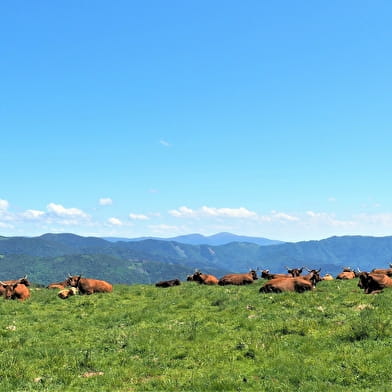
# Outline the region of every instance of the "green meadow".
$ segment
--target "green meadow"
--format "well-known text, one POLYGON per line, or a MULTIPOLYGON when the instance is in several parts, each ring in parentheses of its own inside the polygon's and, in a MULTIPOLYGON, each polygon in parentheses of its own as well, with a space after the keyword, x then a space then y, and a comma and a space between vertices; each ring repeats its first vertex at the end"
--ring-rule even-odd
POLYGON ((376 295, 364 295, 355 281, 322 281, 313 292, 273 294, 268 295, 257 292, 263 281, 258 281, 249 286, 201 286, 190 281, 176 287, 163 289, 150 285, 114 285, 114 293, 71 297, 66 300, 58 299, 56 290, 32 288, 30 299, 25 302, 0 300, 0 334, 1 338, 0 391, 258 391, 356 391, 390 391, 392 387, 392 314, 391 310, 392 290, 376 295))

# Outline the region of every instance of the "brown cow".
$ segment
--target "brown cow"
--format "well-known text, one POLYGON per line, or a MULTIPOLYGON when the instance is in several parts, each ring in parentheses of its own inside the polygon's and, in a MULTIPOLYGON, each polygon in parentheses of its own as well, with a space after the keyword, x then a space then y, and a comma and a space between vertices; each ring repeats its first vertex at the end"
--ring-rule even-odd
POLYGON ((90 295, 94 293, 105 293, 112 292, 113 288, 112 284, 102 280, 93 279, 89 278, 82 278, 80 274, 79 276, 69 276, 66 281, 67 281, 67 286, 75 287, 79 289, 79 294, 85 294, 90 295))
POLYGON ((282 278, 287 278, 294 277, 290 274, 276 273, 271 274, 268 269, 267 270, 263 270, 261 273, 261 278, 271 280, 271 279, 282 278))
POLYGON ((5 292, 5 287, 4 289, 3 285, 7 285, 22 284, 26 286, 30 286, 30 282, 27 279, 27 275, 23 276, 25 277, 19 279, 13 280, 9 280, 1 282, 0 287, 0 296, 3 296, 5 292))
POLYGON ((7 284, 4 282, 0 282, 1 285, 4 290, 4 298, 9 300, 12 299, 16 299, 20 301, 23 301, 30 297, 30 291, 28 287, 27 287, 23 284, 18 283, 12 284, 7 284))
POLYGON ((350 280, 356 278, 354 277, 358 277, 358 273, 354 271, 350 268, 349 267, 345 267, 342 272, 337 275, 336 278, 336 279, 343 280, 350 280))
POLYGON ((178 279, 171 279, 173 280, 161 281, 156 283, 155 286, 158 287, 163 287, 163 288, 176 286, 181 284, 180 280, 178 279))
POLYGON ((327 274, 324 275, 324 277, 322 277, 322 280, 328 280, 326 281, 334 280, 333 276, 332 275, 327 273, 327 274))
POLYGON ((238 274, 232 273, 234 274, 228 274, 219 279, 218 284, 221 285, 244 285, 253 283, 253 281, 258 279, 257 274, 255 270, 252 270, 248 273, 238 274))
POLYGON ((372 269, 371 273, 380 274, 384 274, 390 276, 388 277, 392 277, 392 264, 388 264, 390 265, 390 268, 382 269, 372 269))
POLYGON ((296 278, 290 277, 292 278, 278 278, 272 279, 265 283, 259 290, 260 293, 271 293, 292 292, 296 292, 301 293, 312 290, 314 286, 311 281, 304 279, 301 277, 294 277, 296 278))
POLYGON ((261 277, 264 279, 268 279, 268 280, 276 278, 283 278, 296 277, 300 276, 302 272, 304 267, 291 269, 287 267, 285 267, 289 273, 285 274, 281 273, 277 273, 271 274, 268 269, 261 272, 261 277))
POLYGON ((307 267, 306 269, 310 272, 306 275, 300 277, 302 278, 309 281, 313 284, 313 287, 315 287, 317 283, 321 281, 323 279, 320 277, 320 273, 321 269, 317 270, 314 269, 310 270, 307 267))
POLYGON ((384 288, 388 287, 392 287, 392 278, 384 274, 378 274, 365 272, 361 272, 359 275, 358 287, 365 290, 364 291, 365 294, 372 294, 381 292, 384 288))
POLYGON ((207 274, 201 273, 200 271, 196 271, 193 275, 188 276, 187 280, 191 281, 195 281, 199 283, 199 284, 212 285, 217 285, 219 281, 215 276, 207 274))
POLYGON ((67 280, 63 280, 65 281, 59 282, 50 283, 46 288, 51 289, 65 289, 67 286, 67 280))

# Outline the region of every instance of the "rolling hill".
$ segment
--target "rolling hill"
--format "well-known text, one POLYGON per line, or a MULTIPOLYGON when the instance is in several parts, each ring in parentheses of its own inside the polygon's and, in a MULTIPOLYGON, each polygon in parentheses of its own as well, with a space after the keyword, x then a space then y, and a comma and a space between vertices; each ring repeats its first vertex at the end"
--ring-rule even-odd
POLYGON ((264 246, 249 242, 232 242, 222 245, 192 245, 173 241, 149 239, 137 241, 123 241, 113 242, 94 237, 83 237, 72 234, 46 234, 38 237, 0 237, 0 278, 4 280, 27 274, 33 282, 46 284, 52 281, 63 280, 67 274, 80 274, 109 280, 114 283, 153 283, 159 280, 177 277, 182 280, 196 269, 219 276, 229 271, 240 272, 251 268, 268 269, 275 272, 285 271, 285 266, 292 267, 303 266, 319 268, 325 273, 337 274, 345 266, 367 270, 377 267, 387 266, 392 259, 392 237, 373 237, 355 236, 333 237, 318 241, 309 241, 293 243, 286 243, 264 246))

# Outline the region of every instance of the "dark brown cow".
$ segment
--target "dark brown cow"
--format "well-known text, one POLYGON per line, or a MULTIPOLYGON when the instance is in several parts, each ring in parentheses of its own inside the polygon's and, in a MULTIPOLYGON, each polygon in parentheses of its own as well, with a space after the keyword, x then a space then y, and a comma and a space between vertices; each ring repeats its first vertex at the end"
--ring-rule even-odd
POLYGON ((80 274, 79 276, 69 276, 66 281, 68 286, 74 287, 78 288, 80 294, 85 294, 90 295, 94 293, 105 293, 112 292, 113 288, 112 284, 102 280, 93 279, 89 278, 82 278, 80 274))
POLYGON ((3 285, 7 285, 22 284, 26 286, 26 287, 30 286, 30 282, 27 279, 27 275, 23 276, 25 277, 19 279, 13 280, 9 280, 1 282, 0 287, 0 296, 3 296, 5 292, 5 287, 4 289, 3 285))
POLYGON ((255 270, 252 270, 248 273, 238 274, 228 274, 219 279, 218 284, 221 285, 244 285, 253 283, 253 281, 258 279, 257 274, 255 270))
POLYGON ((365 290, 364 291, 365 294, 371 294, 378 293, 385 288, 392 287, 392 278, 384 274, 378 274, 365 272, 361 272, 359 275, 358 287, 365 290))
POLYGON ((180 280, 178 279, 171 279, 173 280, 161 281, 156 283, 155 286, 158 287, 164 287, 162 288, 177 286, 181 284, 180 280))
POLYGON ((314 286, 309 280, 304 279, 301 277, 294 277, 296 278, 290 277, 292 278, 278 278, 272 279, 265 283, 259 290, 260 293, 271 293, 292 292, 296 292, 301 293, 312 290, 314 286))
POLYGON ((30 297, 30 291, 28 287, 27 287, 23 284, 18 283, 12 284, 7 284, 4 282, 0 282, 1 285, 4 290, 4 298, 9 300, 12 299, 16 299, 20 301, 24 301, 30 297))
POLYGON ((263 270, 261 273, 261 277, 264 279, 268 279, 268 280, 277 278, 281 278, 296 277, 300 276, 302 272, 304 267, 291 269, 287 267, 285 267, 289 273, 285 274, 281 273, 276 273, 272 274, 267 270, 263 270))
POLYGON ((191 281, 195 281, 199 283, 199 284, 212 285, 217 285, 219 281, 215 276, 207 274, 204 274, 199 271, 196 271, 195 273, 187 278, 187 280, 191 281))
POLYGON ((269 271, 270 270, 263 270, 261 273, 261 278, 271 280, 271 279, 282 278, 287 278, 294 277, 290 274, 276 273, 271 274, 269 271))
POLYGON ((300 277, 302 278, 309 281, 313 284, 313 287, 315 287, 318 282, 322 281, 320 274, 321 269, 317 270, 314 269, 310 270, 307 267, 308 273, 308 274, 300 277))
POLYGON ((67 280, 63 280, 65 281, 59 282, 50 283, 47 287, 49 289, 65 289, 67 286, 67 280))

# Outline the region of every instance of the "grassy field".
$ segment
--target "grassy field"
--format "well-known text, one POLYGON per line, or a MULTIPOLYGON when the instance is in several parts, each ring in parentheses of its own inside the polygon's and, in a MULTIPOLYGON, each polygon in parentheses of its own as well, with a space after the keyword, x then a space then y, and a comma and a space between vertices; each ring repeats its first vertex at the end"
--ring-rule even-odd
POLYGON ((321 282, 315 291, 303 293, 259 294, 260 281, 245 287, 226 286, 208 287, 189 282, 173 288, 159 289, 151 285, 115 286, 113 293, 71 297, 67 300, 59 300, 56 290, 32 289, 31 298, 24 303, 0 300, 0 334, 1 338, 0 391, 266 391, 390 391, 392 387, 392 314, 391 310, 392 290, 376 295, 365 295, 358 289, 356 281, 321 282))

